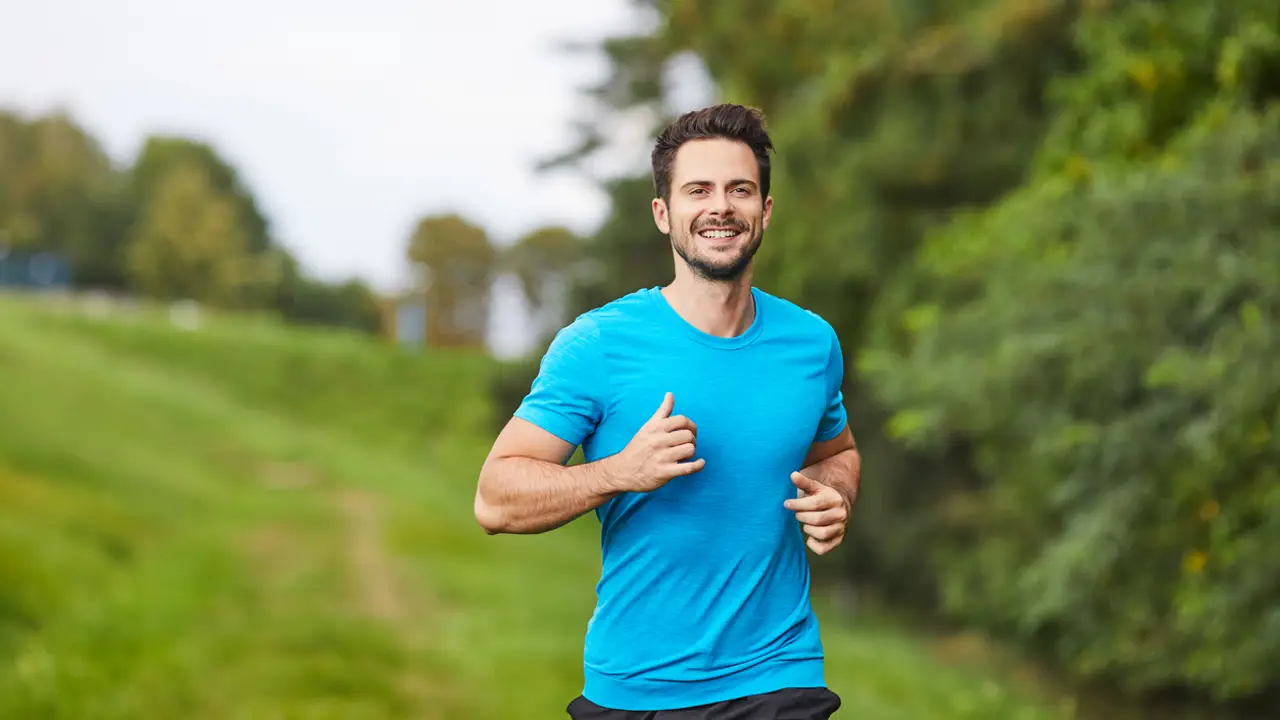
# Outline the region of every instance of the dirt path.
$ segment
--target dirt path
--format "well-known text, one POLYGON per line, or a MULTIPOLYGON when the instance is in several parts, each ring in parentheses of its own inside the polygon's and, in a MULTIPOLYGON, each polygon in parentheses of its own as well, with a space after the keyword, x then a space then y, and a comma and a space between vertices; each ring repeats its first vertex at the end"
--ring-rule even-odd
MULTIPOLYGON (((393 560, 383 545, 383 508, 378 496, 363 490, 349 489, 337 495, 337 503, 347 528, 346 549, 358 607, 375 619, 388 623, 400 623, 399 638, 409 649, 425 640, 408 621, 411 602, 397 581, 393 560)), ((418 720, 440 720, 439 707, 444 691, 419 672, 408 672, 397 680, 402 692, 415 703, 418 710, 410 715, 418 720)))
POLYGON ((346 523, 348 535, 347 550, 358 602, 363 609, 377 619, 390 622, 405 619, 405 604, 397 586, 392 561, 382 544, 383 524, 381 507, 378 497, 365 491, 350 489, 339 494, 338 504, 346 523))

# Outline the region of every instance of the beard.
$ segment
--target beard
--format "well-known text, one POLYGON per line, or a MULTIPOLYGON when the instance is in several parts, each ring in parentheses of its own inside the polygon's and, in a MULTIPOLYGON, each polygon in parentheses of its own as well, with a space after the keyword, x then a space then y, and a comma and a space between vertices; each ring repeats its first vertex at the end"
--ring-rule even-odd
MULTIPOLYGON (((763 231, 758 231, 736 255, 722 259, 708 257, 700 253, 697 247, 696 235, 703 228, 694 228, 679 239, 673 232, 669 237, 672 247, 698 278, 715 282, 729 282, 739 279, 749 266, 762 243, 763 231)), ((735 221, 721 224, 730 226, 744 233, 749 232, 749 227, 743 223, 735 221)))

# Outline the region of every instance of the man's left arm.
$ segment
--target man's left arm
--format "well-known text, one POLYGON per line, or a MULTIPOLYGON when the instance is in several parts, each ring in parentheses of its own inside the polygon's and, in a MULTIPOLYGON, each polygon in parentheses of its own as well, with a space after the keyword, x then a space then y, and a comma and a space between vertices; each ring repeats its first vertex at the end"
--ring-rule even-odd
POLYGON ((856 501, 860 480, 861 458, 851 431, 847 425, 835 438, 813 443, 805 460, 802 474, 838 491, 850 510, 856 501))
POLYGON ((833 550, 842 543, 850 515, 858 494, 861 461, 851 430, 846 426, 837 436, 828 440, 816 442, 811 446, 803 469, 792 473, 792 481, 804 496, 784 502, 789 510, 794 511, 807 537, 807 545, 815 554, 823 555, 833 550))
POLYGON ((785 501, 785 506, 794 512, 808 538, 807 544, 816 554, 825 554, 840 545, 844 536, 847 521, 857 497, 860 480, 861 459, 848 423, 842 390, 844 364, 839 341, 833 329, 827 326, 829 345, 826 374, 827 403, 818 427, 817 437, 808 450, 802 469, 792 473, 792 481, 803 494, 798 498, 785 501))

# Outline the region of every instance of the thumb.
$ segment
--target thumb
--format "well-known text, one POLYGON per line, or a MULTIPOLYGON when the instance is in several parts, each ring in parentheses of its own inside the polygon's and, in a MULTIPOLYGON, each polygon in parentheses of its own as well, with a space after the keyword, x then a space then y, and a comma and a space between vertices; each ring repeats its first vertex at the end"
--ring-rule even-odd
POLYGON ((808 477, 797 471, 792 473, 791 477, 793 484, 808 495, 813 495, 823 489, 824 485, 808 477))
POLYGON ((669 417, 674 405, 674 398, 673 393, 667 392, 664 396, 663 401, 655 413, 651 418, 651 422, 669 417))

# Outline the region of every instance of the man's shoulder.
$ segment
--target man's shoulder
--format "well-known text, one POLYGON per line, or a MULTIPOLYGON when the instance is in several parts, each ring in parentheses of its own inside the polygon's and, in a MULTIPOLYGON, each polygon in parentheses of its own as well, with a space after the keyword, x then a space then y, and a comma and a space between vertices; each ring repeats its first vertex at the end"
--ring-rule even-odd
POLYGON ((636 290, 576 316, 562 332, 566 331, 600 340, 602 333, 620 326, 638 322, 644 323, 646 314, 651 308, 648 288, 636 290))
POLYGON ((799 331, 807 335, 811 333, 825 338, 835 333, 830 323, 817 312, 801 306, 796 303, 756 287, 755 291, 758 299, 764 304, 764 312, 771 318, 776 318, 780 324, 794 331, 799 331))

